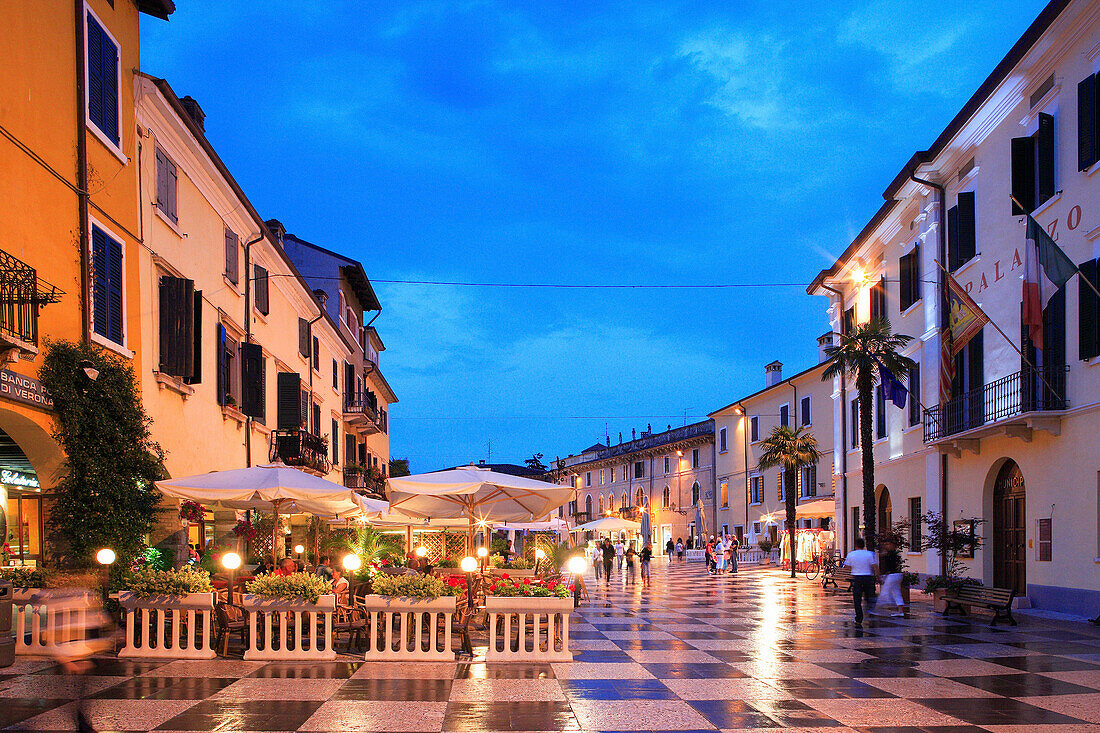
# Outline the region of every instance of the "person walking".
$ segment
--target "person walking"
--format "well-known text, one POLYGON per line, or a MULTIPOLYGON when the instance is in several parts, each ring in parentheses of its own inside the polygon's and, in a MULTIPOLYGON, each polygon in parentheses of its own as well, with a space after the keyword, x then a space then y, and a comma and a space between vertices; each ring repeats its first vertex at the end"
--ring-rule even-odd
POLYGON ((633 585, 635 581, 635 563, 637 556, 634 546, 634 542, 632 539, 624 551, 624 557, 626 565, 626 572, 627 584, 633 585))
POLYGON ((881 571, 883 575, 883 582, 881 592, 882 602, 894 605, 895 611, 889 615, 893 617, 903 617, 907 608, 901 593, 902 570, 901 565, 901 556, 895 544, 888 540, 883 543, 883 550, 881 562, 881 571))
POLYGON ((621 538, 615 542, 614 546, 617 565, 617 569, 621 572, 623 568, 625 546, 621 538))
POLYGON ((650 564, 652 557, 652 547, 648 542, 643 548, 640 554, 641 566, 641 575, 643 587, 649 587, 651 579, 650 576, 650 564))
POLYGON ((850 568, 852 573, 851 586, 855 611, 855 625, 861 628, 864 616, 862 600, 867 599, 869 607, 873 610, 875 603, 875 585, 878 568, 878 562, 875 553, 866 549, 864 538, 855 538, 855 549, 850 552, 844 561, 844 565, 850 568))
POLYGON ((676 545, 675 547, 678 561, 683 561, 684 555, 684 544, 682 538, 677 538, 676 545))
POLYGON ((594 542, 589 552, 590 561, 593 567, 595 579, 596 581, 600 580, 602 572, 602 548, 598 542, 594 542))
POLYGON ((736 535, 730 537, 730 550, 731 556, 729 573, 737 573, 738 569, 738 558, 739 542, 736 535))
POLYGON ((615 557, 615 549, 612 545, 609 539, 604 539, 602 551, 603 566, 605 577, 605 583, 609 582, 613 564, 615 557))
POLYGON ((673 559, 673 554, 675 551, 675 544, 670 537, 667 541, 665 547, 665 552, 667 555, 669 564, 671 564, 673 559))

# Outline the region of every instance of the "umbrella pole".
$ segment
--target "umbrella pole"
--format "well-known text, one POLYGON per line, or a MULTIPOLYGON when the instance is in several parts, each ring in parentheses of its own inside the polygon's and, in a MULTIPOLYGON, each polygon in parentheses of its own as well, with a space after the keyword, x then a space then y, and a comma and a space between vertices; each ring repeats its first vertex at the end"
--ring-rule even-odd
POLYGON ((279 506, 283 500, 281 499, 277 499, 272 502, 273 508, 272 544, 273 570, 277 567, 278 563, 277 554, 277 538, 278 530, 279 506))

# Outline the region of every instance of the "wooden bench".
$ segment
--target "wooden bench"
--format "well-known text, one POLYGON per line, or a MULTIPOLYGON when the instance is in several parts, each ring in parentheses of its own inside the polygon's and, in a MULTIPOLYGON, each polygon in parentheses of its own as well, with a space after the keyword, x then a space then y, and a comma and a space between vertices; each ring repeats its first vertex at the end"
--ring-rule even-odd
POLYGON ((830 584, 834 589, 850 591, 851 587, 852 573, 849 567, 842 565, 838 565, 833 572, 825 576, 823 580, 823 588, 827 589, 830 584), (844 589, 839 585, 844 583, 844 589))
POLYGON ((1015 590, 980 586, 976 585, 963 585, 958 592, 944 597, 945 603, 944 615, 950 614, 953 609, 958 609, 962 615, 967 615, 967 607, 982 607, 993 611, 994 615, 990 625, 995 625, 1003 618, 1007 619, 1012 626, 1018 625, 1011 613, 1011 605, 1015 595, 1015 590))

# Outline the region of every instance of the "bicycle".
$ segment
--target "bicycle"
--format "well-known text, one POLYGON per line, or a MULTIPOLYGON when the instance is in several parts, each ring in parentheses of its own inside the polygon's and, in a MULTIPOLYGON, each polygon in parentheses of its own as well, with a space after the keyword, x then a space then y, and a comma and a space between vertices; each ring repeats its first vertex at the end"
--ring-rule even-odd
POLYGON ((820 573, 825 581, 834 574, 838 566, 837 557, 832 553, 822 553, 821 559, 812 561, 807 568, 807 578, 814 581, 820 573))

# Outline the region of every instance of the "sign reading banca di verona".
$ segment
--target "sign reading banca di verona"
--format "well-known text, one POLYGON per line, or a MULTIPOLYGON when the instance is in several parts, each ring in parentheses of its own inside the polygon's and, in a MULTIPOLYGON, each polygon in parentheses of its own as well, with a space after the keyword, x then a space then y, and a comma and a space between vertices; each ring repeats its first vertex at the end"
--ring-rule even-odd
POLYGON ((0 373, 0 397, 9 399, 43 409, 53 409, 53 401, 39 380, 4 369, 0 373))

